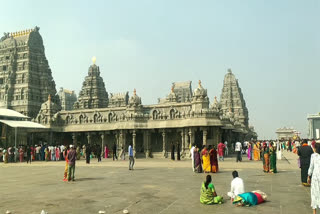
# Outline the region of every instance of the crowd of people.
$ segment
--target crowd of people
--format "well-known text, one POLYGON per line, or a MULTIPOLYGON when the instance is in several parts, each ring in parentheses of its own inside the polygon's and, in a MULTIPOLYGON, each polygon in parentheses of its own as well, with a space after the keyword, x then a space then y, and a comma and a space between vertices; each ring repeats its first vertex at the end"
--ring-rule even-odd
MULTIPOLYGON (((32 161, 64 161, 66 157, 62 154, 69 149, 69 145, 61 145, 51 146, 46 143, 42 143, 34 146, 26 145, 19 145, 17 148, 13 146, 6 148, 0 148, 0 162, 8 163, 21 162, 26 162, 31 164, 32 161)), ((82 147, 78 146, 74 148, 77 152, 77 161, 84 157, 87 161, 87 163, 90 163, 90 159, 94 157, 98 158, 98 162, 100 162, 102 157, 107 158, 109 157, 109 149, 106 145, 103 151, 100 144, 94 144, 92 145, 83 145, 82 147)), ((119 153, 124 153, 123 148, 119 153)), ((113 152, 117 160, 116 152, 113 152)), ((124 155, 122 155, 124 161, 124 155)), ((116 146, 114 150, 116 151, 116 146)))
POLYGON ((219 159, 224 162, 224 157, 226 145, 222 143, 218 143, 218 150, 216 149, 214 145, 204 146, 203 146, 201 150, 195 145, 192 145, 192 146, 190 150, 190 154, 192 162, 192 168, 194 172, 199 173, 203 173, 201 172, 207 173, 211 173, 209 172, 215 173, 219 171, 218 156, 219 154, 219 159))

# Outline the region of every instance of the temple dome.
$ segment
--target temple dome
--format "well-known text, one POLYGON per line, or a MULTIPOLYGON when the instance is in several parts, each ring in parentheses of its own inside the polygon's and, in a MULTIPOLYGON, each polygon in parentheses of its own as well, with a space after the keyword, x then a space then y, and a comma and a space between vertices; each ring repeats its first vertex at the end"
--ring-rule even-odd
POLYGON ((141 99, 136 93, 136 89, 134 89, 133 97, 132 95, 129 100, 129 104, 131 107, 134 106, 138 106, 142 104, 141 99))
POLYGON ((199 82, 198 89, 197 87, 194 91, 194 96, 199 97, 206 97, 207 95, 207 90, 202 87, 200 79, 199 82))
POLYGON ((176 102, 177 101, 177 97, 174 91, 174 86, 172 86, 170 94, 167 96, 167 100, 170 102, 176 102))

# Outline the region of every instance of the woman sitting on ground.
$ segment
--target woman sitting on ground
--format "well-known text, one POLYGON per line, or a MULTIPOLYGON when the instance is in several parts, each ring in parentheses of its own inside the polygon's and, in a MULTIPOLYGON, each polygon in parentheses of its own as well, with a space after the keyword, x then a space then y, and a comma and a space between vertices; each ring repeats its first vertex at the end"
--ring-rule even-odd
POLYGON ((223 203, 223 197, 219 196, 217 196, 217 194, 215 190, 214 186, 211 182, 212 180, 211 175, 207 175, 206 177, 206 181, 202 183, 200 195, 200 203, 209 205, 212 204, 219 204, 223 203))

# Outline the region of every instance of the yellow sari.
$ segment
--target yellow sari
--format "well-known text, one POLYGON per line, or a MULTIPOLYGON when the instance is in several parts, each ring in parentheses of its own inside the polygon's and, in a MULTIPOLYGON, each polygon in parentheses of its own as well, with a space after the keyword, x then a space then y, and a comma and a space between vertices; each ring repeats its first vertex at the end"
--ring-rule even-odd
POLYGON ((207 150, 205 150, 204 149, 202 158, 203 164, 203 168, 204 172, 211 172, 210 156, 207 150))
POLYGON ((261 160, 260 159, 260 150, 257 144, 254 144, 253 149, 253 157, 255 161, 261 160))

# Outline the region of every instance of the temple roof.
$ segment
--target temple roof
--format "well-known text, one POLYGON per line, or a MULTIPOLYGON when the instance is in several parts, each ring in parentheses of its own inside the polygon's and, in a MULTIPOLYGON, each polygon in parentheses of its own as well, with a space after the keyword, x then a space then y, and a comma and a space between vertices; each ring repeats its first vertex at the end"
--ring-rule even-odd
POLYGON ((3 48, 17 45, 18 46, 27 44, 31 35, 38 32, 40 28, 38 27, 33 28, 35 29, 28 29, 26 30, 9 33, 4 33, 4 37, 3 35, 0 39, 0 48, 3 48))

